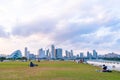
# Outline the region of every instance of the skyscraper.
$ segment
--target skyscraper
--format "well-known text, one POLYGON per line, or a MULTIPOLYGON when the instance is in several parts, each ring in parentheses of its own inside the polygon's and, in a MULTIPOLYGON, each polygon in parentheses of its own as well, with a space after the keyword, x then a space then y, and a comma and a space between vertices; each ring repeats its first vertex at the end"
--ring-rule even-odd
POLYGON ((93 58, 96 59, 97 59, 97 54, 96 50, 93 50, 93 58))
POLYGON ((66 54, 66 58, 72 59, 74 57, 73 54, 73 50, 70 51, 66 50, 65 53, 66 54))
POLYGON ((84 54, 81 52, 80 54, 80 58, 84 58, 84 54))
POLYGON ((51 58, 54 59, 55 59, 56 53, 55 54, 55 49, 54 45, 51 45, 51 58))
POLYGON ((27 58, 29 61, 30 57, 30 51, 27 51, 27 58))
POLYGON ((29 56, 30 52, 29 52, 27 47, 25 47, 25 56, 29 61, 29 56))
POLYGON ((46 57, 49 58, 50 58, 50 53, 48 48, 46 51, 46 57))
POLYGON ((25 52, 23 53, 25 53, 25 57, 27 57, 28 50, 26 46, 25 48, 25 52))
POLYGON ((92 56, 90 52, 88 50, 87 54, 87 58, 90 59, 92 58, 92 56))
POLYGON ((70 54, 69 51, 66 50, 65 53, 67 58, 70 58, 70 54))
POLYGON ((38 54, 38 58, 46 58, 45 53, 45 51, 41 48, 40 50, 39 48, 38 54))
POLYGON ((62 59, 62 50, 63 49, 60 48, 56 49, 56 58, 62 59))
POLYGON ((71 50, 70 55, 71 59, 73 56, 73 50, 71 50))

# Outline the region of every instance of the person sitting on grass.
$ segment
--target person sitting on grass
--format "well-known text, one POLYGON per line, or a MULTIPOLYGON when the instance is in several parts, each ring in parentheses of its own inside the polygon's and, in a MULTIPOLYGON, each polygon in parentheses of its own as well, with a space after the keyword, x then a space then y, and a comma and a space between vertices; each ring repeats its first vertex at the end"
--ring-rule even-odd
POLYGON ((39 65, 32 63, 34 62, 30 62, 30 67, 38 66, 39 65))
POLYGON ((102 72, 112 72, 112 71, 108 69, 106 65, 103 65, 103 69, 102 72))

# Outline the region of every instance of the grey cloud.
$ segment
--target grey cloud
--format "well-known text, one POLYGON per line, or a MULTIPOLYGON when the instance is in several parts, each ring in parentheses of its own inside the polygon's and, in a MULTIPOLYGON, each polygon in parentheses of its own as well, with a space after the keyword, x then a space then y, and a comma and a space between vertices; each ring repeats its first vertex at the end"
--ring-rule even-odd
POLYGON ((117 18, 115 17, 108 20, 108 21, 103 24, 107 27, 111 27, 115 28, 115 31, 117 27, 117 29, 120 28, 119 25, 120 27, 120 18, 117 18))
MULTIPOLYGON (((120 40, 119 41, 120 35, 119 37, 120 31, 120 26, 119 19, 111 19, 109 20, 105 23, 97 24, 97 23, 81 25, 79 24, 74 24, 69 26, 67 30, 63 33, 61 31, 61 34, 59 34, 56 36, 55 37, 56 40, 63 43, 69 42, 67 43, 71 44, 76 47, 77 46, 82 48, 86 48, 101 49, 106 49, 108 48, 112 50, 117 50, 119 48, 120 40), (102 36, 98 37, 96 33, 101 29, 102 31, 101 27, 103 27, 103 25, 105 29, 108 29, 108 33, 106 34, 105 35, 103 31, 102 36), (114 45, 114 49, 113 47, 114 45), (114 23, 111 23, 112 22, 114 23)), ((99 34, 101 34, 100 32, 99 34)))
MULTIPOLYGON (((80 23, 82 22, 74 23, 68 23, 67 27, 68 28, 64 30, 63 28, 63 31, 58 31, 56 32, 58 33, 53 36, 55 40, 59 41, 60 42, 70 40, 72 40, 70 41, 76 43, 76 41, 79 42, 82 40, 83 42, 84 38, 78 37, 85 34, 91 34, 95 32, 100 29, 100 28, 104 26, 104 27, 109 28, 110 26, 111 30, 112 33, 113 30, 116 31, 120 29, 120 19, 112 16, 107 16, 107 15, 106 13, 105 19, 108 18, 108 20, 101 20, 97 21, 97 19, 93 17, 95 20, 95 21, 88 23, 80 23)), ((101 38, 100 41, 101 42, 97 41, 94 43, 98 44, 98 43, 102 42, 106 42, 110 40, 111 35, 107 35, 107 36, 104 37, 106 38, 101 38)), ((80 19, 78 16, 78 20, 80 19)), ((87 42, 89 42, 88 40, 87 42)))
MULTIPOLYGON (((107 12, 110 11, 105 8, 107 6, 102 6, 102 2, 98 7, 101 6, 103 7, 100 10, 96 8, 96 10, 97 10, 95 13, 93 9, 95 6, 97 7, 97 5, 90 5, 86 4, 85 7, 80 6, 79 6, 80 8, 78 9, 84 9, 79 11, 77 8, 75 11, 66 13, 59 16, 59 19, 47 19, 35 21, 27 24, 23 24, 17 25, 16 26, 13 30, 12 33, 13 35, 24 36, 29 36, 33 34, 40 33, 45 34, 49 34, 49 35, 53 40, 56 43, 61 43, 69 42, 71 44, 80 45, 81 43, 85 45, 85 47, 89 45, 95 46, 95 47, 105 43, 108 44, 114 41, 115 36, 110 34, 99 38, 96 38, 97 35, 93 34, 94 33, 102 27, 104 27, 103 26, 107 28, 107 27, 111 27, 111 32, 120 29, 120 19, 119 19, 115 17, 112 17, 116 15, 110 16, 108 15, 111 14, 107 12), (81 19, 81 18, 85 19, 87 17, 93 18, 95 21, 88 23, 82 23, 80 22, 76 23, 66 22, 70 19, 75 17, 78 16, 77 19, 81 19), (60 30, 55 29, 58 27, 56 25, 58 24, 60 20, 64 19, 68 20, 65 22, 69 24, 65 26, 67 27, 67 28, 60 30), (96 17, 101 13, 102 12, 106 14, 102 15, 104 18, 100 20, 99 21, 96 17), (103 19, 108 19, 107 21, 103 19), (87 36, 82 36, 84 35, 89 35, 87 36), (98 11, 100 12, 99 14, 97 11, 98 11), (89 10, 86 10, 87 9, 89 10)), ((99 2, 95 2, 98 3, 99 5, 99 2)), ((94 0, 93 3, 94 4, 94 0)), ((105 44, 104 46, 106 46, 105 44)))
POLYGON ((3 38, 8 38, 10 36, 8 32, 5 32, 3 27, 1 25, 0 28, 0 37, 3 38))
MULTIPOLYGON (((68 23, 70 24, 66 26, 68 26, 66 30, 64 32, 60 31, 59 30, 57 35, 56 33, 55 39, 62 40, 64 41, 65 40, 73 39, 77 37, 78 36, 86 34, 90 34, 96 32, 98 29, 99 31, 99 27, 100 28, 103 26, 107 27, 106 28, 110 26, 113 26, 113 24, 111 24, 111 20, 107 21, 109 22, 104 23, 103 24, 101 20, 101 23, 97 22, 93 21, 95 22, 89 23, 68 23)), ((118 22, 118 20, 115 21, 113 20, 116 25, 118 22)), ((74 40, 72 41, 77 41, 75 40, 74 40)))
POLYGON ((93 24, 85 24, 71 23, 73 24, 69 23, 71 24, 67 25, 68 26, 67 29, 64 30, 63 28, 63 31, 56 31, 59 33, 55 34, 54 39, 58 41, 62 41, 60 42, 70 40, 74 40, 74 38, 80 35, 84 34, 88 34, 93 32, 97 30, 98 29, 98 25, 96 24, 91 23, 93 24))
POLYGON ((12 33, 13 35, 24 36, 29 36, 33 34, 40 33, 47 34, 51 33, 54 29, 56 22, 56 20, 48 19, 43 19, 45 20, 40 20, 25 24, 15 25, 17 26, 13 28, 12 33))

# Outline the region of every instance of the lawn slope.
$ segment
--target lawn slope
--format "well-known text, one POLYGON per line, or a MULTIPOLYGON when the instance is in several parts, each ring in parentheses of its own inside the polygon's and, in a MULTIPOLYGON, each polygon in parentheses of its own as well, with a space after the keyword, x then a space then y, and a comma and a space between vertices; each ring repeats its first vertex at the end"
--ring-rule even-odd
POLYGON ((118 72, 114 71, 110 73, 96 72, 96 69, 101 69, 97 67, 96 67, 86 64, 78 64, 74 62, 70 61, 49 61, 33 62, 39 65, 36 67, 29 67, 29 62, 23 62, 15 61, 17 62, 13 61, 15 62, 0 62, 0 80, 120 80, 120 72, 118 72))

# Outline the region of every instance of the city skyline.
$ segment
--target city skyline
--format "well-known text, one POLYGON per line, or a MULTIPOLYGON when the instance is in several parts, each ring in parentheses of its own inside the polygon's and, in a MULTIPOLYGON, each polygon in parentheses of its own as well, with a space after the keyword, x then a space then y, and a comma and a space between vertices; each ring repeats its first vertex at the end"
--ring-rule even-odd
MULTIPOLYGON (((65 50, 64 52, 62 48, 57 48, 52 44, 50 49, 44 50, 46 49, 41 48, 40 50, 39 48, 37 54, 33 53, 26 47, 24 49, 24 53, 21 52, 21 50, 16 50, 10 54, 8 55, 4 55, 0 54, 0 57, 3 57, 16 59, 24 57, 26 57, 27 60, 33 60, 38 59, 38 60, 42 59, 47 60, 65 60, 63 59, 67 60, 80 59, 81 57, 81 59, 85 58, 90 59, 98 59, 98 54, 96 50, 93 50, 91 54, 88 50, 87 55, 85 55, 86 53, 81 52, 76 55, 75 55, 73 50, 65 50)), ((116 53, 115 56, 117 55, 116 53)), ((114 54, 113 52, 112 54, 114 54)))
POLYGON ((41 60, 39 59, 46 60, 68 60, 83 59, 87 59, 92 60, 97 59, 112 58, 120 58, 120 55, 113 52, 112 53, 108 53, 103 55, 101 55, 95 50, 94 49, 91 53, 91 51, 87 51, 86 53, 80 52, 75 55, 73 50, 65 50, 64 52, 62 48, 56 48, 52 43, 51 48, 47 49, 47 50, 42 48, 38 49, 37 54, 31 52, 31 50, 29 50, 26 46, 24 49, 24 53, 21 52, 21 50, 16 50, 10 54, 8 55, 6 55, 0 54, 0 57, 6 57, 8 59, 19 59, 25 57, 26 57, 27 60, 34 60, 36 59, 41 60))
POLYGON ((75 57, 79 56, 80 58, 85 57, 89 58, 88 57, 91 59, 92 58, 98 58, 98 55, 100 57, 104 57, 106 55, 110 56, 109 55, 111 56, 113 53, 115 57, 117 54, 117 56, 120 54, 112 52, 103 54, 99 54, 95 49, 91 51, 81 52, 83 51, 75 53, 74 52, 73 50, 64 50, 63 48, 57 47, 56 46, 52 44, 49 48, 46 49, 42 48, 41 48, 36 51, 37 53, 30 52, 32 51, 27 47, 24 48, 24 51, 18 50, 16 50, 8 54, 9 55, 0 54, 0 56, 8 56, 13 54, 14 53, 21 53, 22 56, 27 58, 28 60, 30 56, 35 56, 39 58, 46 58, 44 57, 48 58, 55 59, 58 57, 59 58, 61 56, 68 58, 71 58, 77 56, 75 57))
POLYGON ((88 51, 91 51, 95 49, 100 54, 106 54, 112 52, 116 52, 114 53, 120 54, 120 24, 120 13, 119 9, 120 5, 119 6, 120 1, 118 0, 111 0, 107 1, 103 0, 74 0, 76 1, 70 0, 0 0, 0 54, 9 54, 14 51, 20 49, 18 50, 24 51, 24 47, 28 47, 31 52, 33 53, 37 53, 36 51, 41 48, 45 48, 46 49, 52 44, 53 44, 57 47, 61 47, 65 50, 73 50, 76 55, 80 52, 86 53, 84 52, 88 51))

